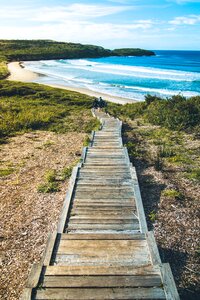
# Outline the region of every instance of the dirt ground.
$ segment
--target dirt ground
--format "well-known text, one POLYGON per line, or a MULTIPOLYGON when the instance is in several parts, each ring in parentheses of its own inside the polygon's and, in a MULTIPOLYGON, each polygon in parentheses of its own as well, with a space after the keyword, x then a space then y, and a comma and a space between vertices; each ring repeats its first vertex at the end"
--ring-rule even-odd
MULTIPOLYGON (((130 128, 125 127, 125 140, 132 141, 136 146, 136 155, 133 159, 133 163, 136 168, 139 180, 144 207, 149 230, 153 230, 157 242, 162 262, 169 262, 177 285, 181 300, 195 300, 199 299, 200 285, 200 241, 199 237, 200 225, 200 210, 199 201, 200 187, 199 183, 187 179, 184 175, 184 166, 170 163, 166 163, 161 170, 156 170, 154 159, 156 148, 148 134, 141 135, 141 127, 136 126, 137 122, 129 123, 130 128), (178 191, 181 197, 173 197, 165 193, 170 190, 178 191)), ((187 152, 193 153, 192 149, 200 149, 200 140, 195 140, 191 141, 191 136, 184 134, 182 142, 187 152)), ((191 153, 191 159, 199 161, 199 154, 193 157, 191 153)), ((150 125, 145 128, 147 132, 154 127, 150 125)))
POLYGON ((67 188, 67 181, 59 183, 60 191, 55 193, 39 193, 37 190, 38 185, 43 182, 45 172, 51 169, 58 171, 66 167, 71 165, 79 159, 85 135, 80 133, 57 134, 50 132, 39 131, 27 133, 10 138, 7 144, 0 145, 0 170, 9 170, 11 174, 0 177, 1 194, 0 217, 0 270, 1 274, 0 285, 0 299, 5 300, 18 300, 22 291, 29 273, 32 264, 39 261, 44 250, 49 233, 55 229, 67 188))

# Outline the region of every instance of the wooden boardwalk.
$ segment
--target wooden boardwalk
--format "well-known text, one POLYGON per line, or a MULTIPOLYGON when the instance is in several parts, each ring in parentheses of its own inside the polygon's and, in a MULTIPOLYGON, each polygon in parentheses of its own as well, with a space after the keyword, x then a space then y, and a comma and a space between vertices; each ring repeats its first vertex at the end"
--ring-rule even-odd
POLYGON ((122 144, 121 133, 121 122, 102 113, 95 113, 101 119, 102 129, 92 134, 92 140, 89 147, 84 148, 81 161, 73 170, 69 186, 57 229, 49 238, 45 254, 40 264, 33 265, 27 284, 21 299, 52 299, 78 299, 163 299, 178 300, 179 298, 169 264, 162 264, 159 255, 153 233, 148 232, 135 168, 130 163, 127 150, 122 144))

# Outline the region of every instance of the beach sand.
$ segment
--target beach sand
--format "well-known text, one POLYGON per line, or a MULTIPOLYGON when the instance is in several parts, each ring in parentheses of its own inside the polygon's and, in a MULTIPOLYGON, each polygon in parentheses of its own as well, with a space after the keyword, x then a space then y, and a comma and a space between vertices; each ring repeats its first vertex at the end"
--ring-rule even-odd
MULTIPOLYGON (((27 69, 23 66, 23 63, 17 62, 13 62, 8 64, 8 68, 11 75, 8 78, 8 80, 16 81, 29 82, 36 82, 40 84, 44 84, 39 82, 39 78, 41 75, 46 76, 41 74, 33 72, 27 69)), ((88 95, 94 97, 102 97, 104 100, 109 101, 114 103, 123 104, 136 102, 137 101, 133 99, 129 99, 121 97, 114 96, 98 92, 93 91, 88 89, 76 87, 66 86, 68 85, 50 84, 45 84, 52 87, 64 89, 77 92, 88 95)))
POLYGON ((39 77, 39 75, 23 67, 23 65, 19 62, 12 62, 8 64, 8 69, 10 73, 10 77, 9 75, 8 80, 17 81, 27 82, 31 82, 35 80, 39 77))

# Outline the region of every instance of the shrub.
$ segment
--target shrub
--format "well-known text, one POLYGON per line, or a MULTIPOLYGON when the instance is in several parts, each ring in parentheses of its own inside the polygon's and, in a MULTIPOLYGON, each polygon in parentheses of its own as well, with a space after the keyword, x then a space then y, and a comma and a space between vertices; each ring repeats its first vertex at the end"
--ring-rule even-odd
POLYGON ((148 218, 152 221, 150 222, 155 222, 156 218, 156 212, 154 210, 150 212, 148 216, 150 217, 148 218))
POLYGON ((7 168, 5 169, 0 169, 0 177, 5 177, 13 173, 15 170, 14 168, 7 168))
POLYGON ((49 193, 58 192, 60 190, 59 187, 58 183, 56 182, 47 182, 49 183, 40 184, 37 189, 38 192, 41 193, 49 193))
POLYGON ((166 189, 162 192, 162 196, 168 197, 169 198, 173 198, 179 200, 183 200, 184 196, 182 193, 174 189, 166 189))
POLYGON ((71 174, 72 174, 73 166, 69 166, 69 167, 64 168, 61 173, 61 180, 63 180, 63 181, 69 178, 70 178, 71 174))
POLYGON ((49 183, 55 182, 56 178, 56 171, 54 170, 50 170, 46 172, 45 177, 46 181, 49 183))
POLYGON ((199 169, 195 169, 191 170, 189 174, 187 174, 187 176, 188 178, 196 181, 200 181, 200 169, 198 168, 199 169))

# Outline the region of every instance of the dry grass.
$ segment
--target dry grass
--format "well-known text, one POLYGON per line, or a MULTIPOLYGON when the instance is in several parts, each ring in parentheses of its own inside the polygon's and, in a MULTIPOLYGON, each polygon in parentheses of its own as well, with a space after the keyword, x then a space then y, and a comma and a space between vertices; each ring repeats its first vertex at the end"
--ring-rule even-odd
POLYGON ((47 193, 49 194, 38 193, 37 188, 44 178, 44 174, 50 169, 54 169, 60 171, 75 162, 80 156, 83 141, 85 138, 85 134, 79 133, 57 134, 50 132, 46 132, 36 131, 17 136, 9 139, 8 143, 1 145, 0 163, 0 169, 7 169, 12 168, 12 173, 0 177, 1 185, 0 229, 1 227, 0 237, 1 247, 0 245, 1 256, 0 265, 1 269, 0 294, 0 299, 5 300, 18 300, 24 286, 32 264, 40 260, 47 241, 48 234, 55 228, 67 188, 67 181, 60 183, 60 191, 55 193, 47 193))

